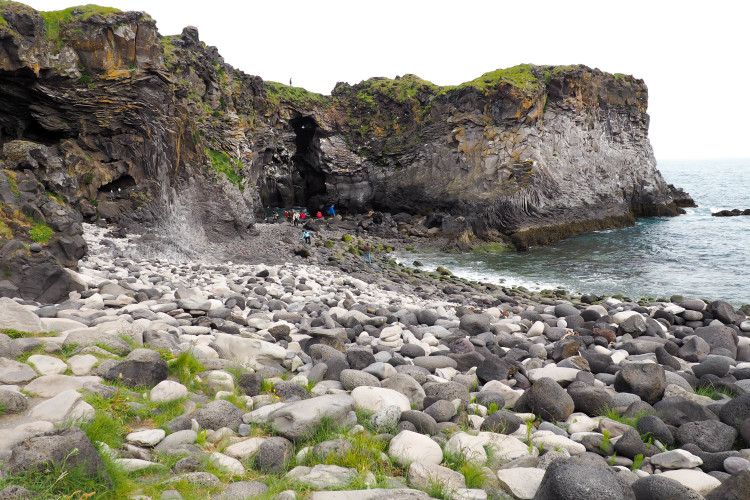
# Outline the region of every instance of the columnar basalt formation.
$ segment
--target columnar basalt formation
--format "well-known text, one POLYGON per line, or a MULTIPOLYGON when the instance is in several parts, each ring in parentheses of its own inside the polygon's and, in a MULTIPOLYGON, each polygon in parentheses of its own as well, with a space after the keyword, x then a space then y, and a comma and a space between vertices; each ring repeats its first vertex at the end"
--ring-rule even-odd
MULTIPOLYGON (((222 243, 249 236, 248 229, 266 206, 305 206, 316 209, 330 202, 349 212, 376 210, 462 217, 453 231, 513 243, 521 249, 584 231, 631 224, 635 216, 678 214, 679 209, 659 172, 648 140, 647 89, 642 80, 579 66, 561 67, 523 65, 493 72, 456 87, 439 87, 410 74, 396 79, 373 78, 355 85, 338 84, 329 97, 247 75, 225 63, 215 47, 205 46, 192 26, 175 36, 161 36, 148 14, 89 6, 44 13, 11 1, 0 6, 0 143, 3 147, 1 185, 3 214, 0 238, 30 244, 29 226, 46 222, 57 235, 74 238, 79 221, 101 219, 128 227, 165 226, 178 205, 202 241, 222 243), (42 206, 54 199, 71 223, 53 224, 42 206), (14 186, 19 175, 35 194, 22 196, 14 186)), ((19 293, 19 275, 9 282, 6 274, 2 293, 19 293)), ((61 264, 75 265, 75 258, 51 253, 61 264)), ((71 256, 86 251, 81 242, 71 256)), ((52 250, 42 241, 42 255, 52 250)), ((12 267, 9 261, 0 259, 0 266, 12 267)))

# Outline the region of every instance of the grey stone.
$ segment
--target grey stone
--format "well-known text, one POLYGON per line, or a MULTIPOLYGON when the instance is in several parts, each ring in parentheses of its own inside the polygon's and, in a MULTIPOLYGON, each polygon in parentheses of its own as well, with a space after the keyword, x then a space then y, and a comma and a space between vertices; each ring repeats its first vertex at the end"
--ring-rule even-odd
POLYGON ((657 475, 639 478, 631 487, 635 496, 636 500, 701 500, 704 498, 699 493, 675 480, 657 475))
POLYGON ((255 457, 255 466, 261 471, 267 473, 278 473, 283 472, 291 459, 293 454, 293 444, 288 440, 279 436, 275 436, 266 439, 261 444, 255 457))
POLYGON ((371 416, 369 421, 371 426, 375 429, 388 429, 395 428, 400 420, 401 419, 402 411, 398 406, 392 405, 377 411, 371 416))
POLYGON ((574 402, 568 393, 556 382, 552 378, 544 377, 535 382, 530 389, 525 392, 526 399, 525 403, 531 411, 539 415, 545 420, 554 422, 564 420, 574 411, 574 402))
POLYGON ((433 435, 437 433, 437 423, 433 417, 420 411, 409 410, 401 413, 401 422, 407 422, 413 425, 413 428, 408 429, 422 434, 433 435))
POLYGON ((710 452, 721 452, 731 450, 732 446, 737 435, 737 429, 723 423, 712 420, 697 422, 689 422, 681 425, 677 433, 677 441, 681 446, 690 443, 695 444, 705 451, 710 452))
POLYGON ((523 421, 513 413, 500 410, 502 411, 496 411, 486 417, 481 425, 480 430, 485 431, 489 431, 504 434, 511 434, 520 428, 523 423, 523 421))
POLYGON ((166 362, 158 352, 148 349, 134 349, 124 360, 113 367, 102 377, 109 381, 118 381, 128 387, 152 387, 167 378, 168 374, 168 367, 166 362))
POLYGON ((217 430, 224 427, 237 431, 238 427, 242 423, 243 411, 230 402, 225 400, 216 400, 208 403, 197 411, 194 417, 203 429, 217 430))
POLYGON ((388 378, 380 382, 380 387, 392 389, 405 395, 408 399, 413 408, 419 409, 423 409, 423 402, 426 396, 424 389, 416 379, 411 376, 404 373, 399 373, 396 375, 388 378))
POLYGON ((342 456, 355 448, 350 441, 339 438, 331 440, 324 441, 315 445, 312 451, 312 455, 322 460, 326 459, 331 455, 342 456))
POLYGON ((552 462, 547 468, 534 500, 631 500, 635 497, 630 487, 623 486, 609 467, 594 464, 574 459, 560 459, 552 462))
POLYGON ((478 335, 484 332, 490 331, 490 324, 491 316, 487 314, 464 314, 460 319, 459 328, 465 331, 471 335, 478 335))
POLYGON ((285 437, 292 440, 303 438, 316 427, 324 416, 342 422, 353 408, 354 400, 351 396, 344 394, 335 394, 316 397, 308 400, 293 402, 271 412, 268 416, 268 422, 274 429, 285 437))
POLYGON ((438 400, 443 399, 448 401, 452 401, 455 399, 461 399, 461 408, 464 410, 470 401, 470 396, 467 388, 460 384, 453 382, 448 382, 446 383, 429 383, 424 386, 425 394, 424 405, 428 406, 438 400))
POLYGON ((617 392, 625 392, 638 395, 641 399, 653 405, 662 398, 666 385, 666 378, 663 367, 654 363, 634 363, 623 366, 618 372, 615 378, 614 387, 617 392))
POLYGON ((359 370, 346 369, 341 371, 340 380, 345 389, 349 391, 361 386, 381 387, 381 384, 377 377, 369 373, 359 370))
POLYGON ((438 400, 428 407, 424 409, 424 413, 432 417, 433 417, 437 423, 449 421, 456 413, 456 409, 451 401, 443 400, 438 400))
POLYGON ((25 396, 19 392, 4 389, 0 388, 0 405, 6 413, 22 413, 28 408, 28 402, 25 396))
POLYGON ((258 481, 240 481, 230 483, 221 494, 214 495, 214 500, 243 500, 260 496, 264 494, 268 491, 268 486, 258 481))
POLYGON ((103 477, 107 483, 111 482, 105 466, 98 452, 84 432, 80 428, 72 427, 61 431, 34 437, 30 437, 13 447, 4 468, 13 474, 25 471, 34 472, 43 472, 50 462, 57 464, 65 463, 66 467, 72 468, 81 467, 80 472, 87 477, 103 477), (78 453, 70 453, 74 449, 78 449, 78 453))
POLYGON ((632 428, 625 432, 617 441, 614 445, 614 449, 618 456, 623 456, 632 459, 637 455, 646 455, 646 446, 641 439, 639 432, 632 428))

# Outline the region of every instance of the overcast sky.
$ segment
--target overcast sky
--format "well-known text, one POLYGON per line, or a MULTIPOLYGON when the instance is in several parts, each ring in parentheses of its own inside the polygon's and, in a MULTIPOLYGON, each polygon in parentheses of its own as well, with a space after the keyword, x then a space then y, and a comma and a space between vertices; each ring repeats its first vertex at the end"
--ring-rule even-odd
MULTIPOLYGON (((162 35, 178 34, 187 24, 198 27, 202 41, 217 47, 228 64, 264 79, 292 84, 327 95, 339 80, 353 84, 374 76, 396 77, 410 72, 439 85, 452 85, 473 79, 486 72, 523 63, 563 65, 583 64, 613 73, 626 73, 645 80, 649 90, 650 137, 657 159, 750 157, 750 100, 745 93, 750 81, 750 67, 748 63, 750 4, 742 1, 673 1, 669 0, 587 1, 378 0, 365 2, 354 0, 262 0, 258 1, 202 0, 98 0, 101 5, 149 12, 162 35)), ((58 10, 77 4, 63 0, 26 0, 36 10, 58 10)))

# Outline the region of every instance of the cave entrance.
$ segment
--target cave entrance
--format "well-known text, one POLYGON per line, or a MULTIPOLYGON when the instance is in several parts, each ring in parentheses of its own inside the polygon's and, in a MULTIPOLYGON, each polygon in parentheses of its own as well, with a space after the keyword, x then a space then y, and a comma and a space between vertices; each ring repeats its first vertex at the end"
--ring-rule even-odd
POLYGON ((325 173, 323 169, 322 153, 317 132, 318 127, 314 119, 308 116, 300 116, 292 119, 290 123, 295 133, 295 152, 292 158, 292 179, 295 204, 306 207, 314 214, 328 202, 325 179, 325 173))

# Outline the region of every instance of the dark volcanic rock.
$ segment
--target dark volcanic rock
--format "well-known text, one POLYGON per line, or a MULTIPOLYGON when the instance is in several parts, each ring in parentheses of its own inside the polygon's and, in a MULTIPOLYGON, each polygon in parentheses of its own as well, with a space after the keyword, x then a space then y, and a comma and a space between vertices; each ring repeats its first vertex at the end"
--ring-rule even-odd
POLYGON ((574 411, 574 403, 572 398, 568 394, 557 382, 550 378, 544 377, 537 381, 525 394, 527 396, 525 402, 529 409, 540 416, 545 420, 554 422, 564 420, 574 411))
POLYGON ((216 400, 208 403, 203 407, 198 410, 194 416, 195 420, 199 423, 202 428, 216 430, 223 427, 227 427, 236 431, 242 422, 243 412, 229 401, 221 400, 216 400))
POLYGON ((653 404, 660 400, 666 387, 666 379, 663 366, 651 363, 644 363, 642 364, 629 364, 619 370, 615 378, 614 386, 616 391, 621 392, 627 392, 635 394, 648 403, 653 404))
POLYGON ((609 467, 586 462, 574 459, 560 459, 552 462, 547 468, 534 500, 628 500, 636 498, 631 489, 622 485, 618 480, 614 472, 609 467))
POLYGON ((676 437, 678 442, 682 445, 690 443, 695 444, 705 451, 710 452, 718 452, 727 451, 731 449, 737 436, 737 429, 723 423, 712 420, 697 422, 689 422, 682 425, 679 429, 676 437))
POLYGON ((73 427, 60 431, 40 436, 28 438, 14 447, 4 467, 8 472, 15 473, 26 471, 43 473, 48 466, 50 462, 60 465, 64 463, 66 468, 72 469, 80 466, 83 474, 87 477, 94 477, 101 476, 110 481, 105 465, 96 449, 81 428, 73 427), (73 449, 78 449, 78 453, 71 453, 73 449))
POLYGON ((640 478, 631 486, 637 500, 702 500, 704 497, 692 489, 679 483, 678 481, 657 475, 654 475, 646 477, 640 478))
POLYGON ((111 368, 104 376, 106 380, 115 382, 119 381, 126 386, 131 387, 152 387, 167 378, 168 374, 168 367, 166 362, 158 352, 148 349, 135 349, 121 362, 111 368))

